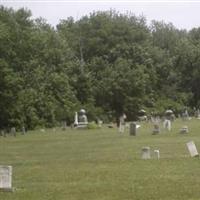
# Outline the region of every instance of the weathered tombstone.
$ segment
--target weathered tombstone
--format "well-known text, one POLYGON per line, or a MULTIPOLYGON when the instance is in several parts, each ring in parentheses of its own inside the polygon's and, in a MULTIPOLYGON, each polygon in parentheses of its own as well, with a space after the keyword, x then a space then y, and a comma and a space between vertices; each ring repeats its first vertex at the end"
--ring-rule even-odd
POLYGON ((188 110, 186 108, 182 114, 182 120, 185 121, 190 119, 188 112, 188 110))
POLYGON ((3 130, 1 131, 3 136, 6 137, 6 132, 7 131, 3 130))
POLYGON ((65 131, 67 127, 67 125, 66 121, 63 121, 62 124, 62 130, 65 131))
POLYGON ((124 133, 125 129, 125 122, 126 116, 124 113, 121 117, 120 115, 119 122, 120 122, 119 125, 119 131, 120 133, 124 133))
POLYGON ((157 159, 160 159, 160 152, 157 148, 157 150, 154 150, 154 154, 157 159))
POLYGON ((188 127, 189 126, 184 126, 180 129, 180 133, 183 134, 187 134, 189 132, 188 127))
POLYGON ((195 143, 192 141, 191 141, 187 143, 187 147, 190 153, 191 157, 198 157, 199 156, 195 143))
POLYGON ((21 132, 22 135, 25 135, 26 131, 24 126, 23 125, 21 132))
POLYGON ((197 119, 200 119, 200 110, 198 108, 197 111, 197 119))
POLYGON ((169 131, 171 131, 171 121, 169 119, 165 119, 163 123, 164 128, 168 130, 169 131))
POLYGON ((101 128, 102 127, 103 121, 99 119, 98 119, 97 123, 99 128, 101 128))
POLYGON ((153 133, 151 134, 155 135, 160 133, 160 129, 159 124, 154 124, 154 126, 153 133))
POLYGON ((75 112, 74 123, 75 128, 78 124, 78 114, 79 113, 75 112))
POLYGON ((11 134, 16 137, 16 131, 15 127, 12 127, 11 130, 11 134))
POLYGON ((142 159, 150 159, 151 158, 150 147, 143 147, 142 150, 142 159))
POLYGON ((47 131, 44 129, 40 129, 41 132, 45 133, 47 131))
POLYGON ((0 190, 5 191, 12 191, 12 166, 4 166, 0 165, 0 190))
POLYGON ((137 130, 137 124, 135 122, 131 122, 130 125, 130 135, 132 136, 136 136, 137 130))

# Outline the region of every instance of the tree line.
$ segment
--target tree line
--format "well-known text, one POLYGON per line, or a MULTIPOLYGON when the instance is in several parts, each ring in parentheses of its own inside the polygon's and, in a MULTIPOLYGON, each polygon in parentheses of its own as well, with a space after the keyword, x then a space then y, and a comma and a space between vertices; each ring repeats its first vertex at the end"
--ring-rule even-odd
POLYGON ((132 13, 122 14, 114 10, 95 12, 76 21, 72 17, 60 21, 57 26, 53 27, 42 18, 33 19, 31 11, 24 8, 17 10, 0 6, 0 128, 24 126, 29 129, 33 129, 39 126, 53 127, 63 120, 72 123, 74 118, 74 112, 82 108, 86 109, 89 120, 94 120, 98 117, 106 121, 113 120, 125 112, 129 120, 135 120, 139 110, 144 109, 149 112, 160 113, 167 109, 172 109, 178 113, 185 107, 192 109, 200 105, 200 28, 194 28, 189 31, 177 29, 173 24, 160 21, 153 21, 148 26, 144 16, 136 16, 132 13))

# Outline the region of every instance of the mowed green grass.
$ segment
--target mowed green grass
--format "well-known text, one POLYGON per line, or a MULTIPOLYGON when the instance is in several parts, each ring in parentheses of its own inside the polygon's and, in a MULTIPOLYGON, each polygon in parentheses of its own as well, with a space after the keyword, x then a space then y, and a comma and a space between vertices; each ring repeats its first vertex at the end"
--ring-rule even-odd
POLYGON ((44 133, 37 131, 29 132, 24 136, 18 134, 16 138, 9 136, 5 138, 0 136, 0 165, 13 165, 13 182, 14 192, 0 192, 0 200, 146 200, 150 199, 157 200, 195 200, 200 199, 200 158, 191 158, 186 147, 186 142, 193 140, 200 152, 200 120, 194 119, 187 122, 177 121, 173 123, 171 133, 163 130, 160 135, 151 135, 153 127, 151 123, 143 123, 136 136, 129 136, 128 130, 123 134, 119 134, 117 128, 111 129, 106 127, 96 130, 75 130, 69 129, 65 131, 57 130, 59 131, 48 130, 44 133), (151 150, 160 149, 160 160, 153 159, 149 160, 141 160, 141 149, 145 146, 149 146, 151 150), (190 133, 186 135, 179 134, 179 130, 184 123, 189 126, 190 133))

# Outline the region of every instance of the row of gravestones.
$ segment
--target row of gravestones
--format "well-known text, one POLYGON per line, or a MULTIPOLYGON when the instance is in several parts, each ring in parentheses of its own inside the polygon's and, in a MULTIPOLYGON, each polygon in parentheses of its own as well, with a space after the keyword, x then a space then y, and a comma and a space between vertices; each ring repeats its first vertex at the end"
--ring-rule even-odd
MULTIPOLYGON (((135 136, 137 132, 137 129, 141 126, 139 125, 135 122, 131 122, 129 126, 129 131, 130 135, 131 135, 135 136)), ((156 123, 155 122, 153 131, 152 133, 153 135, 161 133, 160 132, 160 127, 158 123, 156 123)), ((163 124, 164 128, 168 130, 169 132, 171 129, 171 121, 169 120, 165 120, 163 124)), ((189 127, 185 125, 180 129, 180 133, 185 134, 183 133, 187 133, 189 132, 188 128, 189 127)), ((125 123, 122 124, 121 122, 119 125, 119 131, 120 133, 124 133, 125 129, 125 123)))
MULTIPOLYGON (((0 131, 0 136, 2 136, 7 137, 5 136, 9 133, 14 136, 16 137, 16 128, 14 127, 13 126, 10 130, 10 132, 3 130, 0 131)), ((22 127, 21 132, 22 135, 25 135, 26 132, 25 127, 22 127)))
MULTIPOLYGON (((195 143, 192 141, 190 141, 186 143, 188 150, 192 158, 193 157, 199 157, 199 156, 195 143)), ((142 150, 142 159, 151 159, 151 151, 150 147, 143 147, 142 150)), ((157 149, 153 151, 156 158, 159 159, 160 157, 160 151, 157 149)))
MULTIPOLYGON (((1 164, 0 169, 0 191, 13 191, 12 184, 12 166, 2 166, 1 164)), ((186 143, 188 149, 191 156, 192 157, 199 157, 199 155, 196 147, 194 142, 193 141, 189 141, 191 142, 186 143)), ((142 159, 151 159, 151 152, 150 147, 143 147, 142 150, 142 159)), ((153 151, 156 158, 159 159, 160 159, 160 151, 157 149, 156 149, 153 151)))

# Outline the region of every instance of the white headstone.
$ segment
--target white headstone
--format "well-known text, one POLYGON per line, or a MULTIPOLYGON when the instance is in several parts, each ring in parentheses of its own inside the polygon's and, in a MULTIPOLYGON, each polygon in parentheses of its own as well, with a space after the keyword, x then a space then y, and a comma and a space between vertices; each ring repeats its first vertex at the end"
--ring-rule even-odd
POLYGON ((168 130, 169 131, 171 131, 171 121, 167 119, 165 119, 163 123, 164 128, 168 130))
POLYGON ((150 159, 151 157, 150 151, 150 147, 143 147, 142 150, 142 159, 150 159))
POLYGON ((154 150, 154 154, 157 159, 161 158, 160 157, 160 153, 159 150, 154 150))
POLYGON ((120 115, 119 122, 120 122, 119 125, 119 131, 120 133, 124 133, 125 129, 125 122, 126 116, 124 113, 121 117, 120 115))
POLYGON ((0 165, 0 190, 8 190, 6 191, 12 190, 12 166, 4 166, 0 165))
POLYGON ((187 146, 190 153, 191 157, 195 157, 199 156, 198 152, 196 148, 196 146, 193 141, 191 141, 187 143, 187 146))
POLYGON ((74 123, 74 125, 78 125, 78 114, 79 113, 75 112, 74 123))

